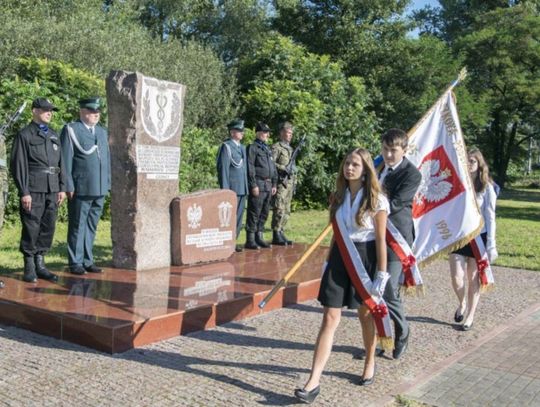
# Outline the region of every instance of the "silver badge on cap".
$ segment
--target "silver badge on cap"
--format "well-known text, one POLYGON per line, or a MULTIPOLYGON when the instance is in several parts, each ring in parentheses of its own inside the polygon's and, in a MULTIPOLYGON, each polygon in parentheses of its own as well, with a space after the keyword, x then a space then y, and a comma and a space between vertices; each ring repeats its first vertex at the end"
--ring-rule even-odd
POLYGON ((58 146, 55 144, 52 145, 52 146, 55 151, 58 149, 58 146))

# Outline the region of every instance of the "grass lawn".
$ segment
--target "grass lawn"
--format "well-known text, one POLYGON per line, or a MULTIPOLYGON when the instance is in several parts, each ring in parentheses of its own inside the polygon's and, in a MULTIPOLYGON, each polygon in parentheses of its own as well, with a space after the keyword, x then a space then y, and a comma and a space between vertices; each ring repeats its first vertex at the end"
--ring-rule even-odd
MULTIPOLYGON (((526 189, 513 189, 503 191, 497 202, 497 243, 500 258, 496 261, 496 265, 540 271, 540 190, 526 189)), ((285 232, 288 238, 297 242, 308 243, 314 241, 328 223, 328 211, 305 210, 294 212, 290 219, 285 232)), ((6 225, 0 233, 0 274, 6 274, 21 270, 23 264, 22 257, 18 250, 20 235, 20 225, 6 225)), ((110 221, 101 221, 98 226, 98 232, 95 244, 94 253, 96 263, 100 265, 110 265, 112 261, 112 253, 110 231, 110 221)), ((52 269, 59 270, 67 265, 66 245, 67 223, 58 223, 53 248, 47 256, 47 263, 52 269)), ((241 232, 239 239, 240 244, 245 241, 245 232, 241 232)), ((271 231, 266 231, 265 236, 267 240, 271 240, 271 231)), ((331 233, 323 243, 329 244, 331 233)), ((269 219, 267 226, 271 223, 269 219)))

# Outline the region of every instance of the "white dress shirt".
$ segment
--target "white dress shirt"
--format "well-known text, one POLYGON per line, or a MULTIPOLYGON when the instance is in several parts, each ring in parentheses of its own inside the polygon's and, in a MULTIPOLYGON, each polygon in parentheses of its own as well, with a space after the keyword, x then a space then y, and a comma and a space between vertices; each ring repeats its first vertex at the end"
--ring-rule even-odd
POLYGON ((355 242, 365 242, 375 240, 375 226, 374 217, 377 212, 382 211, 390 212, 389 202, 385 196, 381 193, 378 196, 375 212, 365 212, 363 216, 363 226, 359 226, 356 222, 356 215, 364 192, 364 188, 361 188, 358 192, 353 202, 351 202, 351 196, 349 188, 346 191, 345 198, 342 207, 344 221, 351 240, 355 242))

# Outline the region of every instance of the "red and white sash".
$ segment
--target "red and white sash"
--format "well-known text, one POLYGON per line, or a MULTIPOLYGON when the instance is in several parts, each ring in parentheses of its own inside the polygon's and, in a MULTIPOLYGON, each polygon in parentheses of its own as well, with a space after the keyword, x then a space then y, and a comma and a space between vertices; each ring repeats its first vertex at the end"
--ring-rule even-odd
POLYGON ((477 235, 470 243, 476 262, 478 271, 478 275, 480 283, 480 289, 482 292, 490 290, 494 288, 494 279, 491 267, 488 258, 486 248, 482 239, 481 235, 477 235))
POLYGON ((353 242, 350 238, 343 217, 342 206, 337 210, 335 218, 332 221, 334 238, 340 252, 348 274, 355 289, 358 294, 371 313, 373 317, 381 347, 386 350, 393 349, 392 331, 391 322, 387 307, 385 301, 381 298, 376 301, 370 294, 372 282, 362 262, 359 254, 353 242))
POLYGON ((410 295, 419 294, 423 294, 423 283, 419 269, 413 252, 411 248, 397 228, 388 219, 387 223, 386 238, 387 244, 397 255, 402 265, 403 272, 400 277, 400 282, 405 293, 410 295))

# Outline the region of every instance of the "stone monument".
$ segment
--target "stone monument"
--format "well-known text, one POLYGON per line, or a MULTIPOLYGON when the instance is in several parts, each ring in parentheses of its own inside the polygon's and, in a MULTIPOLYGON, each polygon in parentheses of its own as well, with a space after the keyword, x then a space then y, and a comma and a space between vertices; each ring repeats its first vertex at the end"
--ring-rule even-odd
POLYGON ((235 191, 216 189, 200 191, 191 194, 183 195, 173 200, 171 204, 172 220, 172 265, 186 265, 227 259, 234 252, 236 232, 236 212, 237 200, 235 191))
POLYGON ((171 263, 170 228, 170 202, 178 195, 180 154, 180 142, 183 124, 184 97, 186 89, 184 85, 160 80, 137 73, 122 71, 112 71, 107 78, 106 87, 107 93, 112 182, 111 191, 111 219, 113 255, 114 267, 141 270, 169 267, 171 263))

